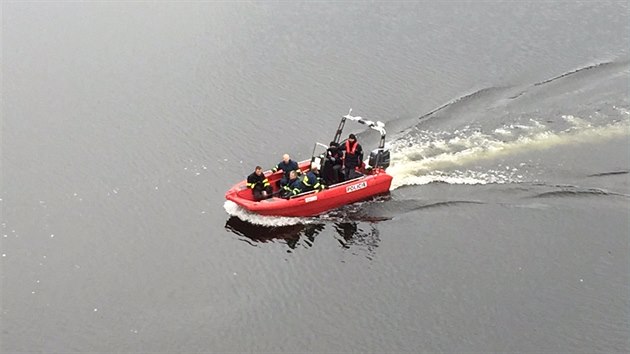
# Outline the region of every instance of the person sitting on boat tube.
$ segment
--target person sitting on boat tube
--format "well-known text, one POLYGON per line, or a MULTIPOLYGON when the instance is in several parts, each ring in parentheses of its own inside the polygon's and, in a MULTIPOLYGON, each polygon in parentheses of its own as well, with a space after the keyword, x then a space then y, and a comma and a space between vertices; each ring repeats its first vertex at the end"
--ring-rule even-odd
POLYGON ((296 195, 300 193, 300 187, 299 189, 300 183, 297 174, 295 170, 289 172, 289 176, 288 181, 281 189, 280 196, 285 199, 289 199, 291 196, 296 195))
POLYGON ((301 193, 309 191, 314 190, 318 192, 324 189, 324 184, 322 183, 319 171, 319 164, 313 163, 310 170, 302 177, 299 179, 299 183, 297 189, 299 189, 299 193, 301 193))
POLYGON ((274 173, 279 170, 283 170, 283 176, 280 181, 279 187, 283 187, 288 184, 289 178, 289 173, 292 171, 298 170, 298 163, 292 160, 291 159, 289 154, 283 154, 283 160, 275 166, 272 170, 274 173))
POLYGON ((343 154, 344 176, 345 180, 349 180, 360 176, 359 169, 362 165, 363 161, 363 153, 361 145, 358 142, 354 134, 350 134, 348 138, 345 142, 341 147, 343 154))
POLYGON ((267 178, 263 173, 261 166, 256 166, 254 172, 247 177, 247 187, 251 189, 253 193, 254 199, 257 201, 268 198, 272 197, 272 188, 267 178))

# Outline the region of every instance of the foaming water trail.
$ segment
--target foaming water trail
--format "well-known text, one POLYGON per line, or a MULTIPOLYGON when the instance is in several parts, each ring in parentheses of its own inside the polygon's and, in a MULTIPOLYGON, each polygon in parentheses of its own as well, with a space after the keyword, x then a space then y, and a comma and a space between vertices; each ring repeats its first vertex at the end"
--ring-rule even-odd
POLYGON ((287 226, 301 224, 312 224, 316 219, 304 217, 292 217, 270 216, 265 216, 252 213, 241 207, 232 201, 228 200, 224 204, 224 209, 229 215, 237 217, 242 220, 257 225, 272 227, 287 226))
POLYGON ((452 184, 473 185, 512 183, 520 182, 521 176, 514 176, 514 173, 509 172, 505 173, 498 170, 493 170, 485 172, 469 171, 463 171, 457 170, 448 172, 440 171, 433 171, 425 175, 420 176, 416 176, 409 174, 403 177, 396 177, 399 175, 394 175, 394 179, 392 183, 391 190, 407 185, 422 185, 437 182, 452 184))
POLYGON ((466 170, 465 166, 525 152, 550 149, 562 145, 591 143, 630 134, 630 120, 627 115, 624 119, 607 125, 593 126, 587 120, 572 116, 561 116, 571 126, 561 132, 555 132, 539 122, 531 119, 529 125, 510 125, 495 129, 493 134, 485 134, 469 127, 453 133, 437 133, 425 131, 419 131, 417 136, 400 139, 393 144, 392 164, 387 171, 394 177, 391 188, 392 190, 405 185, 420 185, 435 182, 443 182, 453 184, 477 184, 522 182, 523 176, 517 168, 496 169, 482 172, 466 170))

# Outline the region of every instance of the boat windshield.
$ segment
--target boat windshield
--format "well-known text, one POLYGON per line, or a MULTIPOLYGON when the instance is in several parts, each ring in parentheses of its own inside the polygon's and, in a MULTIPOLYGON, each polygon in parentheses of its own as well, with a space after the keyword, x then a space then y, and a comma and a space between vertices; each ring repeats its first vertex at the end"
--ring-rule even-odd
POLYGON ((317 142, 316 142, 314 146, 312 155, 311 160, 311 166, 309 167, 317 166, 320 171, 323 166, 325 157, 326 157, 326 152, 328 148, 328 146, 324 144, 317 142))

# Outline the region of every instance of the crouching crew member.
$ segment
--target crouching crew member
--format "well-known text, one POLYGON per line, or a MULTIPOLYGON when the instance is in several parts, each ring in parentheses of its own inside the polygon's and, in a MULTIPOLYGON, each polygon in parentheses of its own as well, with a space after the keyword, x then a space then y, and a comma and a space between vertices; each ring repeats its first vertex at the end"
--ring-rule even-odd
POLYGON ((321 179, 319 171, 319 166, 315 165, 299 180, 298 189, 300 194, 301 193, 309 191, 314 190, 318 192, 324 189, 324 185, 321 179))
POLYGON ((281 197, 285 199, 289 199, 291 196, 296 195, 300 193, 299 185, 300 183, 298 178, 297 173, 294 169, 293 171, 290 171, 288 181, 282 188, 281 191, 281 197))
POLYGON ((254 172, 247 177, 247 187, 251 189, 253 192, 254 199, 257 201, 268 198, 272 197, 272 188, 268 180, 263 173, 261 166, 256 166, 254 172))

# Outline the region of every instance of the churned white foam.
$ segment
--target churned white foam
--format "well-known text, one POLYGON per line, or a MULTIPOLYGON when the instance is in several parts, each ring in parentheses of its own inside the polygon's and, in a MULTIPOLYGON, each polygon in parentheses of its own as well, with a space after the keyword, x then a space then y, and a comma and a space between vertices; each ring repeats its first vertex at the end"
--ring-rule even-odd
POLYGON ((546 130, 544 125, 531 119, 532 126, 510 125, 494 130, 495 135, 485 134, 479 131, 458 131, 452 134, 419 131, 419 136, 401 139, 393 146, 391 165, 387 171, 394 177, 391 188, 392 190, 404 185, 419 185, 434 182, 443 182, 453 184, 522 183, 523 175, 518 169, 480 171, 459 170, 478 162, 487 161, 524 152, 549 149, 560 145, 588 143, 630 134, 630 120, 627 119, 603 126, 594 126, 585 119, 572 116, 561 116, 566 121, 571 123, 571 127, 561 132, 546 130), (503 140, 507 136, 511 136, 511 140, 503 140))
POLYGON ((583 128, 590 127, 591 123, 584 119, 570 115, 562 115, 562 119, 571 124, 576 128, 583 128))
POLYGON ((293 217, 271 216, 265 216, 253 213, 248 211, 232 201, 228 200, 224 202, 224 208, 229 215, 237 217, 242 220, 254 224, 264 226, 272 227, 287 226, 299 224, 306 224, 313 223, 315 219, 303 217, 293 217))
POLYGON ((422 185, 437 182, 441 182, 451 184, 464 184, 468 185, 483 184, 487 184, 487 182, 483 180, 471 178, 463 178, 455 176, 442 175, 438 175, 430 174, 431 175, 417 176, 408 176, 398 179, 393 180, 391 188, 392 190, 404 185, 422 185))
POLYGON ((504 128, 497 128, 499 129, 495 129, 494 133, 497 134, 501 135, 510 136, 512 135, 512 132, 504 128))
POLYGON ((421 185, 438 182, 461 185, 478 185, 493 184, 516 183, 521 182, 523 176, 519 174, 518 170, 514 169, 509 171, 492 170, 483 172, 477 171, 458 171, 460 170, 446 172, 438 171, 434 171, 428 174, 420 176, 408 175, 401 177, 394 176, 390 190, 406 185, 421 185))
POLYGON ((620 113, 620 114, 629 115, 630 115, 630 111, 629 110, 623 107, 613 106, 613 109, 620 113))

